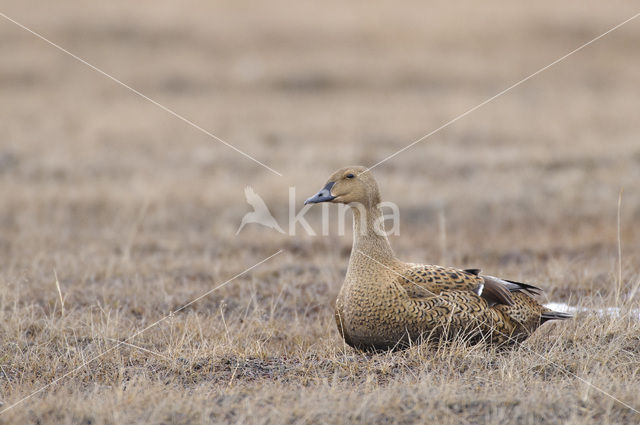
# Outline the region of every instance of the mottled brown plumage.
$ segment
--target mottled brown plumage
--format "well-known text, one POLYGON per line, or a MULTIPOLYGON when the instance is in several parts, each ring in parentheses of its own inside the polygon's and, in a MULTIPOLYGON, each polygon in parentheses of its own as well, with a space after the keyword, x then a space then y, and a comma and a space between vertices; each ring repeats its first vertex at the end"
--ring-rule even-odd
POLYGON ((413 342, 451 338, 461 336, 473 342, 483 340, 491 344, 508 345, 524 340, 546 320, 570 318, 566 314, 552 311, 539 304, 532 296, 541 291, 533 286, 483 275, 476 269, 463 270, 433 265, 422 265, 402 262, 395 257, 381 225, 380 197, 378 187, 370 171, 363 167, 347 167, 333 173, 324 189, 304 203, 330 202, 350 204, 354 215, 354 241, 346 277, 336 301, 336 320, 340 333, 349 345, 362 349, 404 348, 413 342))

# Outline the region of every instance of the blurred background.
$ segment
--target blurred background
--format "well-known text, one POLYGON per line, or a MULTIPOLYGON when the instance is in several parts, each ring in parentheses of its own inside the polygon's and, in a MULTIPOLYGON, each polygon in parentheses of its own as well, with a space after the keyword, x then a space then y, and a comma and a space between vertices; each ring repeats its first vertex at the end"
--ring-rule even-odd
MULTIPOLYGON (((452 2, 234 1, 0 1, 1 12, 283 174, 271 172, 0 16, 0 367, 0 406, 6 406, 73 372, 0 418, 8 423, 184 423, 208 422, 292 423, 393 422, 402 412, 421 422, 486 422, 635 422, 631 405, 638 406, 637 359, 637 299, 640 271, 640 18, 631 22, 374 169, 384 199, 400 208, 400 230, 390 241, 401 260, 484 269, 492 275, 528 282, 546 289, 540 301, 563 302, 596 311, 619 305, 626 317, 581 314, 576 320, 542 326, 514 356, 468 348, 448 353, 416 347, 403 353, 366 356, 346 349, 335 328, 333 304, 345 274, 352 235, 337 235, 337 208, 331 205, 330 236, 310 236, 298 225, 295 237, 251 223, 235 236, 243 215, 253 209, 245 202, 245 186, 252 186, 287 231, 290 187, 295 188, 297 212, 336 168, 356 164, 369 167, 639 12, 637 1, 452 2), (171 316, 165 316, 281 249, 285 252, 171 316), (114 344, 157 321, 126 348, 114 344), (629 404, 615 403, 609 393, 629 404)), ((321 230, 320 206, 305 215, 316 232, 321 230)))
MULTIPOLYGON (((277 176, 3 18, 0 22, 0 233, 0 267, 7 284, 50 278, 54 266, 72 281, 108 283, 153 270, 166 276, 196 267, 187 262, 199 257, 203 271, 237 257, 251 264, 283 245, 293 257, 317 259, 326 254, 339 269, 332 277, 337 292, 351 243, 350 236, 289 236, 251 224, 235 237, 242 216, 251 209, 245 202, 243 188, 251 184, 285 228, 288 215, 288 187, 295 186, 299 203, 322 187, 330 173, 346 164, 373 164, 638 12, 631 2, 417 2, 204 2, 155 2, 4 1, 1 12, 284 174, 277 176)), ((638 83, 640 23, 635 20, 375 169, 384 199, 400 205, 401 233, 391 239, 397 253, 407 260, 501 269, 515 278, 535 279, 544 272, 552 282, 580 278, 562 294, 609 290, 602 279, 616 271, 618 199, 622 188, 621 230, 625 273, 632 275, 638 269, 640 204, 640 91, 638 83)), ((318 230, 317 209, 306 215, 318 230)))

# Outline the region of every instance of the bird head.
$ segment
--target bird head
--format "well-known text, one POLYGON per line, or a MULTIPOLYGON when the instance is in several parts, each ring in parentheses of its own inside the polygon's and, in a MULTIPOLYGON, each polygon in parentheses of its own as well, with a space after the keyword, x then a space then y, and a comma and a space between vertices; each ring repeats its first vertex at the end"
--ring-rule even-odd
POLYGON ((362 166, 350 166, 339 169, 331 175, 323 188, 315 195, 307 199, 304 204, 309 204, 325 202, 340 203, 348 204, 357 203, 361 204, 368 208, 373 207, 380 203, 380 198, 378 186, 370 170, 362 166))

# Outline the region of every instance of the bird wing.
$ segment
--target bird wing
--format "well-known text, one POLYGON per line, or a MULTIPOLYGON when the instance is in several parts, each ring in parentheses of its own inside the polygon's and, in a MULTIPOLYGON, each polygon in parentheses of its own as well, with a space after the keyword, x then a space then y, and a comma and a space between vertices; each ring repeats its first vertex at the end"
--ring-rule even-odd
POLYGON ((437 295, 446 290, 462 290, 475 291, 484 283, 482 278, 472 273, 457 269, 433 265, 411 265, 399 279, 401 284, 407 291, 410 296, 417 296, 417 297, 437 295))
POLYGON ((268 213, 268 208, 262 198, 255 192, 251 186, 247 186, 245 189, 245 193, 246 201, 253 207, 255 211, 261 211, 259 212, 267 211, 268 213))
POLYGON ((440 294, 444 291, 468 291, 485 298, 490 305, 499 304, 512 305, 513 301, 510 293, 511 289, 500 279, 482 276, 479 269, 470 269, 464 270, 434 265, 411 265, 398 279, 400 284, 411 298, 417 298, 428 297, 440 294))

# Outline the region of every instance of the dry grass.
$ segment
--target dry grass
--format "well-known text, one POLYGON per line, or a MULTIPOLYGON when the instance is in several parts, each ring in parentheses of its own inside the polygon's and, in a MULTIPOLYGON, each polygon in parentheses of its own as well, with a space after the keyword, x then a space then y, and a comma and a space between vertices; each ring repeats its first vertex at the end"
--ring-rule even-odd
MULTIPOLYGON (((332 305, 346 269, 351 237, 317 237, 281 235, 253 225, 234 235, 245 211, 243 188, 249 183, 263 196, 282 225, 286 221, 288 186, 295 186, 299 201, 318 190, 331 170, 346 164, 371 164, 638 11, 625 2, 559 4, 548 0, 531 5, 497 3, 412 3, 401 9, 393 4, 307 4, 288 2, 216 4, 195 1, 187 3, 106 2, 102 4, 26 2, 3 6, 2 11, 283 172, 284 178, 273 175, 7 22, 0 22, 0 141, 0 401, 7 407, 281 248, 285 252, 130 341, 134 345, 117 348, 0 416, 0 423, 470 423, 635 423, 640 416, 604 393, 640 410, 640 322, 625 314, 638 305, 640 238, 640 155, 637 82, 639 22, 633 22, 376 170, 384 197, 401 206, 401 234, 391 240, 402 259, 477 268, 544 286, 547 299, 592 308, 620 306, 622 317, 582 313, 573 321, 546 325, 521 347, 505 352, 460 344, 438 347, 417 346, 400 353, 361 354, 344 346, 335 329, 332 305), (624 191, 620 216, 621 280, 618 276, 617 202, 621 187, 624 191)), ((308 220, 319 230, 318 210, 308 220)))

